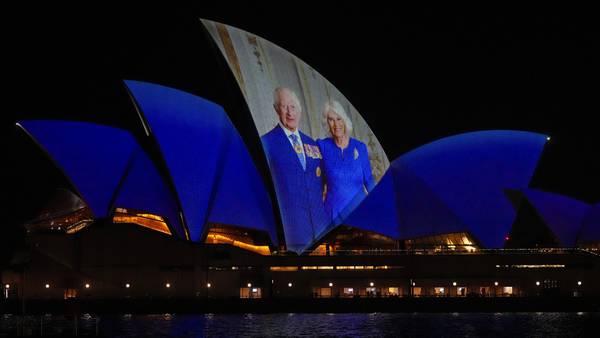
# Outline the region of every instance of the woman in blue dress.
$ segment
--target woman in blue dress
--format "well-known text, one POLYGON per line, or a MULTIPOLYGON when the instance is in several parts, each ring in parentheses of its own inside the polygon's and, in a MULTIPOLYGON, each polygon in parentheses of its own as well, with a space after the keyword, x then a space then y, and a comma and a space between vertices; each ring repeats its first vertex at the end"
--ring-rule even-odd
POLYGON ((326 183, 326 189, 324 202, 326 211, 333 221, 333 225, 340 224, 343 220, 375 186, 370 165, 367 147, 364 143, 349 136, 352 131, 352 123, 341 104, 335 100, 330 100, 324 105, 323 114, 331 137, 318 140, 322 158, 323 175, 326 183))

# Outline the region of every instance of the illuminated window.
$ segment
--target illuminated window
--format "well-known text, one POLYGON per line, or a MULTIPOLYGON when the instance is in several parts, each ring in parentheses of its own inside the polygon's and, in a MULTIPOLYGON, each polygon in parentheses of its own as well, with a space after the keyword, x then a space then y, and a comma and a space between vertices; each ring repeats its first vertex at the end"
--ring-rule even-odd
POLYGON ((472 236, 468 233, 463 232, 459 233, 452 233, 432 236, 428 236, 410 239, 405 241, 405 247, 409 250, 430 250, 435 252, 452 251, 467 253, 477 252, 479 248, 472 236))
POLYGON ((354 295, 354 288, 350 288, 346 287, 347 288, 343 288, 343 295, 346 297, 353 297, 354 295))
POLYGON ((323 256, 327 255, 327 245, 325 244, 321 244, 310 253, 311 256, 323 256))
POLYGON ((467 295, 467 288, 465 287, 457 287, 457 296, 463 297, 467 295))
POLYGON ((491 287, 479 287, 479 294, 482 296, 487 296, 491 295, 490 288, 491 287))
POLYGON ((131 209, 120 208, 116 208, 113 218, 113 223, 129 223, 134 224, 170 235, 171 233, 166 222, 163 217, 149 213, 138 211, 131 209))
POLYGON ((412 287, 412 295, 416 297, 420 297, 422 294, 422 288, 420 287, 412 287))
POLYGON ((508 296, 513 295, 513 287, 511 286, 505 286, 507 287, 503 287, 502 290, 503 295, 507 295, 508 296))
POLYGON ((297 271, 298 269, 298 267, 296 266, 273 266, 269 268, 271 269, 269 270, 274 271, 297 271))
POLYGON ((444 296, 446 291, 444 287, 435 287, 434 290, 434 295, 437 296, 444 296))
POLYGON ((243 287, 241 288, 240 289, 240 298, 262 298, 262 292, 261 288, 255 287, 254 288, 250 287, 243 287))
POLYGON ((212 244, 228 244, 234 246, 263 255, 270 255, 271 253, 269 246, 270 240, 266 232, 221 224, 212 224, 210 224, 209 231, 206 238, 205 243, 212 244))
POLYGON ((388 297, 389 296, 399 296, 399 288, 397 287, 389 287, 387 290, 388 297))
POLYGON ((326 235, 321 242, 309 255, 322 255, 357 254, 365 254, 380 253, 381 251, 396 250, 398 246, 397 240, 377 233, 343 225, 340 225, 326 235))
POLYGON ((377 296, 377 289, 374 287, 367 287, 365 291, 366 291, 366 295, 369 297, 373 297, 377 296))
POLYGON ((317 297, 324 298, 328 298, 332 297, 332 289, 328 287, 324 288, 316 288, 317 296, 317 297))
POLYGON ((404 267, 400 266, 391 266, 386 265, 382 266, 374 266, 374 269, 386 269, 384 270, 391 269, 400 269, 404 267))
POLYGON ((43 210, 38 217, 24 225, 27 231, 54 232, 64 232, 70 234, 76 233, 93 223, 94 219, 91 209, 84 205, 83 201, 70 192, 60 189, 50 202, 51 206, 43 207, 50 209, 43 210), (76 208, 69 210, 63 210, 65 201, 72 201, 77 200, 76 208), (55 204, 57 200, 61 201, 60 205, 55 204))
POLYGON ((550 268, 565 268, 565 264, 519 264, 517 265, 510 265, 511 268, 530 269, 550 268))
POLYGON ((64 299, 75 298, 77 297, 77 290, 75 289, 66 289, 64 292, 64 299))

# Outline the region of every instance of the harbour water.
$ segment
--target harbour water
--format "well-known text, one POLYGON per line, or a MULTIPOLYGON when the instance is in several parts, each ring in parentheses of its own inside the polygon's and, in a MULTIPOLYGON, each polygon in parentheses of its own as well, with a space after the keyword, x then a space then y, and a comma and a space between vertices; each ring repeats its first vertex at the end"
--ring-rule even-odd
POLYGON ((600 312, 524 312, 522 313, 350 313, 322 314, 288 313, 266 314, 127 314, 94 316, 89 314, 82 315, 77 318, 53 315, 35 316, 25 316, 1 315, 0 320, 0 337, 25 336, 62 336, 67 335, 117 337, 137 337, 141 336, 160 337, 425 337, 429 336, 446 337, 596 337, 600 327, 600 312))

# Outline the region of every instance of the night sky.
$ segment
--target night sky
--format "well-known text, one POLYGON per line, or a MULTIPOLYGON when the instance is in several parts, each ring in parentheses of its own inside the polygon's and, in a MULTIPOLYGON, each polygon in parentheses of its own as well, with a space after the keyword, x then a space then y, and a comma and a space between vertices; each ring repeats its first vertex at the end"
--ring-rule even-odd
POLYGON ((590 203, 600 201, 600 135, 595 117, 600 108, 597 98, 600 73, 599 25, 591 10, 539 9, 469 10, 438 8, 392 8, 368 2, 337 6, 303 2, 303 7, 239 5, 235 3, 219 7, 198 6, 176 10, 158 8, 140 11, 118 8, 75 8, 73 14, 54 8, 27 8, 6 12, 7 19, 3 23, 4 106, 2 114, 4 162, 9 163, 3 194, 10 223, 22 222, 35 212, 51 188, 65 184, 60 174, 34 145, 13 128, 15 120, 32 118, 63 118, 98 122, 130 129, 139 137, 141 128, 121 82, 123 78, 149 81, 184 90, 224 105, 230 114, 245 114, 232 118, 255 153, 259 146, 249 125, 250 117, 244 109, 233 106, 235 83, 210 43, 199 22, 200 17, 225 23, 254 33, 288 50, 313 67, 335 85, 357 108, 378 138, 391 160, 416 147, 443 137, 469 131, 492 129, 518 129, 550 134, 551 138, 532 182, 533 187, 564 194, 590 203))

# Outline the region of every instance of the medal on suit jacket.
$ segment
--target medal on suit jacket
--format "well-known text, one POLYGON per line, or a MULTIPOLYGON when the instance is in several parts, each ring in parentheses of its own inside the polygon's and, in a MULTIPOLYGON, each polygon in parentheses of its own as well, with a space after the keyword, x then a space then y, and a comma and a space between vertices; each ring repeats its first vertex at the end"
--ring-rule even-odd
POLYGON ((304 144, 305 152, 308 157, 315 159, 322 159, 321 154, 319 149, 318 146, 306 144, 304 144))
POLYGON ((316 171, 316 176, 319 177, 321 176, 321 170, 319 166, 317 166, 316 171))
POLYGON ((296 144, 295 146, 294 144, 294 149, 297 154, 302 154, 302 146, 300 144, 296 144))
POLYGON ((354 159, 357 160, 359 156, 358 150, 355 148, 354 149, 354 159))
POLYGON ((314 158, 313 152, 311 146, 307 144, 304 144, 304 150, 307 157, 314 158))

